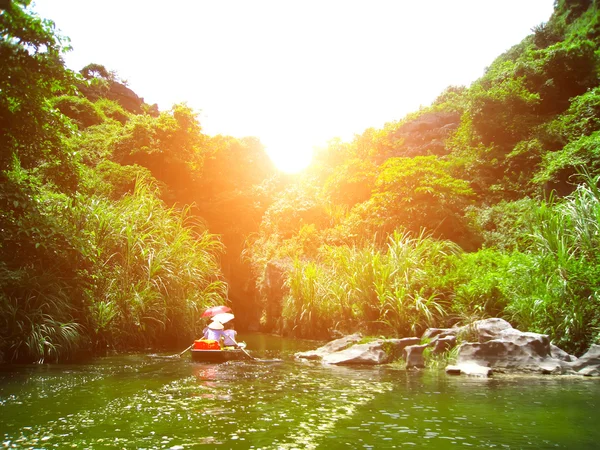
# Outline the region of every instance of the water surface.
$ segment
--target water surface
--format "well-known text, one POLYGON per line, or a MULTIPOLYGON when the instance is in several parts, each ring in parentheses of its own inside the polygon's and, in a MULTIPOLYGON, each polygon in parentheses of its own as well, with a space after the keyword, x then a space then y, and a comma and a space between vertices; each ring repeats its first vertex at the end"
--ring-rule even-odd
POLYGON ((193 363, 189 358, 171 358, 142 354, 100 358, 86 364, 70 365, 8 366, 0 368, 0 437, 5 448, 70 448, 87 449, 110 448, 168 449, 209 448, 260 449, 380 449, 395 448, 436 449, 478 448, 541 449, 600 449, 600 380, 576 377, 494 377, 487 379, 452 377, 436 371, 407 372, 394 367, 356 368, 328 366, 293 361, 293 352, 317 347, 320 343, 292 340, 256 334, 244 336, 251 354, 260 358, 282 358, 283 362, 238 361, 214 365, 193 363))

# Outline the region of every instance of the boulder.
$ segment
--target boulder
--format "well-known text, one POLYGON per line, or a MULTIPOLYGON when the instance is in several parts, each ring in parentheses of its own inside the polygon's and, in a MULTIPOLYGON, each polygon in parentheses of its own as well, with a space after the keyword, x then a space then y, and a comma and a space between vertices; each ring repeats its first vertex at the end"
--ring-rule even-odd
POLYGON ((343 350, 361 340, 362 336, 358 333, 350 335, 332 341, 321 347, 315 350, 304 352, 295 353, 295 357, 303 359, 316 360, 321 360, 325 356, 343 350))
POLYGON ((500 318, 489 318, 476 321, 472 324, 461 328, 461 332, 468 332, 468 330, 474 331, 478 336, 479 342, 486 342, 497 338, 503 331, 513 329, 509 322, 500 318))
POLYGON ((554 344, 550 344, 551 354, 552 357, 566 362, 575 362, 577 359, 577 357, 569 354, 555 345, 554 344))
POLYGON ((403 351, 406 347, 420 342, 420 339, 415 337, 398 339, 379 339, 363 344, 355 344, 362 339, 361 334, 353 334, 333 341, 313 351, 302 352, 294 354, 298 358, 312 360, 319 360, 326 364, 341 365, 366 364, 371 365, 389 363, 401 356, 403 351))
POLYGON ((367 343, 353 345, 345 349, 327 354, 322 357, 322 362, 326 364, 341 365, 349 365, 362 364, 375 365, 388 363, 392 361, 392 356, 384 347, 385 340, 381 339, 367 343))
POLYGON ((440 354, 445 352, 455 347, 456 345, 456 340, 457 340, 456 336, 449 335, 444 337, 439 338, 433 341, 433 354, 440 354))
POLYGON ((460 327, 444 328, 430 328, 425 331, 422 337, 424 339, 444 338, 450 336, 458 337, 459 335, 476 337, 479 342, 484 342, 488 340, 493 339, 499 335, 504 330, 513 328, 506 320, 499 318, 490 318, 476 321, 468 325, 460 327))
POLYGON ((447 366, 445 370, 447 374, 454 375, 462 375, 482 377, 488 377, 492 375, 493 371, 490 367, 486 367, 475 363, 461 363, 463 364, 451 365, 447 366))
POLYGON ((465 343, 460 346, 457 359, 457 364, 473 363, 492 368, 496 371, 505 372, 526 372, 560 374, 570 372, 569 363, 564 360, 552 357, 550 342, 548 336, 536 333, 522 332, 511 327, 507 329, 501 322, 495 321, 488 327, 478 328, 480 341, 476 343, 465 343))
POLYGON ((587 353, 581 356, 580 358, 573 362, 571 364, 572 369, 579 374, 586 376, 600 376, 600 345, 593 344, 590 348, 587 353))
POLYGON ((428 328, 421 337, 425 340, 430 339, 437 338, 443 338, 449 336, 457 336, 461 332, 462 328, 460 327, 455 327, 453 328, 428 328))
POLYGON ((577 372, 577 374, 590 377, 599 377, 600 375, 600 369, 597 367, 584 367, 577 372))
POLYGON ((406 368, 421 368, 425 367, 423 353, 426 348, 430 346, 430 344, 425 344, 421 345, 412 345, 405 347, 404 352, 404 358, 406 362, 406 368))

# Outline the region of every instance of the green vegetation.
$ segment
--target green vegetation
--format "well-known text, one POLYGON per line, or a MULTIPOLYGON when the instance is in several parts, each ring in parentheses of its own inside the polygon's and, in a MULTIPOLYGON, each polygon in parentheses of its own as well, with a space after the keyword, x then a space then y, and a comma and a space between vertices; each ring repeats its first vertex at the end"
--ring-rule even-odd
POLYGON ((33 15, 26 0, 11 0, 0 14, 0 127, 0 231, 0 361, 53 361, 106 350, 185 345, 199 332, 202 308, 227 302, 235 307, 240 327, 261 324, 265 330, 305 337, 329 338, 335 332, 362 331, 370 335, 417 336, 430 326, 447 326, 489 316, 505 317, 517 328, 549 334, 556 344, 578 354, 600 339, 600 168, 598 161, 600 122, 600 25, 596 1, 560 0, 550 21, 535 28, 533 34, 498 58, 471 87, 448 87, 433 104, 379 130, 369 129, 349 143, 334 140, 317 154, 311 166, 299 176, 285 176, 275 170, 258 139, 204 135, 196 113, 183 103, 164 111, 145 103, 114 73, 99 64, 89 64, 77 74, 65 68, 61 58, 68 41, 55 33, 52 22, 33 15))
POLYGON ((600 34, 597 2, 560 0, 551 19, 533 30, 533 34, 499 57, 471 87, 450 87, 430 106, 377 130, 369 129, 349 143, 334 141, 318 154, 308 172, 275 198, 265 215, 259 233, 251 238, 248 252, 259 288, 270 310, 282 313, 278 320, 269 321, 277 330, 307 337, 359 330, 398 336, 418 335, 428 326, 446 326, 492 316, 504 317, 519 329, 547 333, 556 344, 578 354, 600 340, 598 291, 599 287, 597 232, 600 219, 596 210, 600 169, 598 165, 600 34), (288 287, 274 296, 267 268, 275 260, 288 287))

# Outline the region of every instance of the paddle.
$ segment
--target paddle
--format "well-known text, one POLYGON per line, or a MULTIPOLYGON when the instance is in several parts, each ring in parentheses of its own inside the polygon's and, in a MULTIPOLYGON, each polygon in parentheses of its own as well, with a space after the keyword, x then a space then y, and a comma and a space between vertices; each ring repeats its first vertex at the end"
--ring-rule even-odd
POLYGON ((193 344, 191 345, 183 351, 176 356, 182 357, 181 356, 192 348, 193 344))
POLYGON ((284 360, 280 359, 269 359, 271 360, 265 359, 259 359, 252 356, 241 346, 239 345, 233 337, 229 336, 229 338, 249 359, 258 362, 262 362, 266 363, 273 362, 281 362, 284 360))
POLYGON ((252 360, 257 360, 257 359, 250 355, 244 348, 240 346, 232 336, 228 336, 229 339, 235 344, 236 348, 240 349, 246 356, 252 360))

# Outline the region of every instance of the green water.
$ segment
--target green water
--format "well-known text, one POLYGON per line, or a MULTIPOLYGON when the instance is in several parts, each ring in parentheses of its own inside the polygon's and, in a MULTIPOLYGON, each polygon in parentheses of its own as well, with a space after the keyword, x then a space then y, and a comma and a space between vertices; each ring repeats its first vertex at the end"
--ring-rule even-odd
POLYGON ((248 343, 248 351, 259 358, 281 357, 284 362, 264 363, 240 361, 217 365, 193 364, 189 358, 175 359, 139 354, 98 359, 88 364, 0 367, 0 439, 5 448, 67 448, 90 449, 113 448, 160 449, 215 448, 254 449, 385 449, 389 448, 440 449, 476 448, 541 449, 600 449, 600 379, 567 377, 500 377, 485 379, 454 377, 431 371, 413 373, 387 367, 369 368, 328 367, 293 361, 293 352, 317 347, 319 343, 289 340, 261 335, 240 336, 248 343))

